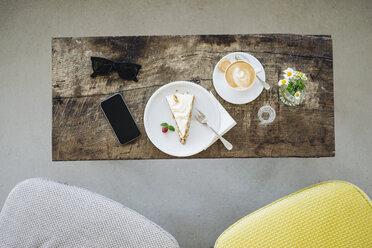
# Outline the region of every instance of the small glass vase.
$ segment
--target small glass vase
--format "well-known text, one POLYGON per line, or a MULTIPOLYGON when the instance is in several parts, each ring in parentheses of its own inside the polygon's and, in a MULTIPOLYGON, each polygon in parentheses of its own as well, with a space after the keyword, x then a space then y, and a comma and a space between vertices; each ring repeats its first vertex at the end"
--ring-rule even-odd
POLYGON ((286 85, 284 85, 279 88, 279 96, 282 101, 287 105, 292 106, 296 106, 303 102, 304 99, 306 94, 306 89, 305 89, 301 92, 301 96, 297 99, 297 98, 289 93, 286 85))

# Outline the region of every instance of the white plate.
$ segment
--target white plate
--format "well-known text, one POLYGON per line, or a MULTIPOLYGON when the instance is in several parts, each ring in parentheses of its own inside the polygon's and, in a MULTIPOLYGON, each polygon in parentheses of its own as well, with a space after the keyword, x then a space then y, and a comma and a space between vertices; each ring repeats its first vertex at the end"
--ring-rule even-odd
POLYGON ((207 148, 214 138, 214 133, 205 126, 193 119, 191 120, 189 134, 185 144, 181 144, 179 141, 179 136, 177 130, 173 132, 162 133, 160 124, 166 121, 169 125, 173 125, 177 129, 175 122, 171 114, 168 104, 166 100, 166 96, 177 92, 182 93, 186 93, 187 92, 195 96, 194 105, 194 109, 197 108, 206 115, 210 124, 217 130, 219 130, 220 124, 220 114, 217 106, 214 102, 209 92, 202 87, 194 83, 185 81, 177 81, 165 85, 155 91, 148 101, 144 113, 144 125, 146 133, 150 140, 157 148, 163 152, 173 156, 182 157, 190 156, 198 153, 207 148))
POLYGON ((213 83, 216 90, 219 95, 225 100, 231 103, 236 104, 245 104, 250 102, 254 100, 262 93, 263 87, 256 77, 256 81, 251 88, 245 91, 237 91, 228 86, 223 72, 218 69, 218 65, 222 59, 227 59, 232 62, 236 62, 235 55, 242 55, 249 59, 249 63, 256 69, 257 69, 261 72, 257 73, 263 80, 266 80, 265 76, 265 72, 263 67, 261 63, 255 57, 250 54, 242 52, 235 52, 227 55, 222 58, 216 65, 214 69, 213 76, 213 83))

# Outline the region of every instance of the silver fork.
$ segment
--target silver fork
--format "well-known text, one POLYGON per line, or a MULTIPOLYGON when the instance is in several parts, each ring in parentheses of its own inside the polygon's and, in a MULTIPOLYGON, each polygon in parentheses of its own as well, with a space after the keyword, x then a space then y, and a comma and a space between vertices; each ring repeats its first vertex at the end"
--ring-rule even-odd
POLYGON ((200 111, 196 108, 195 109, 196 113, 194 112, 193 114, 197 121, 198 121, 203 124, 206 124, 218 137, 224 145, 226 149, 231 150, 233 147, 233 145, 220 135, 209 125, 207 121, 207 117, 200 111))

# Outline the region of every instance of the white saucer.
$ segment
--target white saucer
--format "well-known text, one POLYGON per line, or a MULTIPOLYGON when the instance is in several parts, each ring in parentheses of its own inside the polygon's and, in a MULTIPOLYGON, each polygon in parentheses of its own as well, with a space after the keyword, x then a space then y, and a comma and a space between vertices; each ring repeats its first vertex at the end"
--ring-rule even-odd
POLYGON ((194 83, 185 81, 176 81, 165 85, 156 90, 148 101, 144 113, 144 125, 146 133, 150 140, 157 148, 163 152, 173 156, 182 157, 190 156, 199 153, 208 147, 214 139, 215 137, 214 133, 207 127, 201 124, 192 118, 190 125, 189 134, 185 144, 181 144, 179 141, 179 137, 177 130, 173 132, 162 133, 160 124, 165 122, 177 128, 176 124, 173 118, 166 100, 166 96, 177 92, 182 93, 186 93, 187 92, 195 96, 194 105, 194 109, 197 108, 207 116, 209 124, 216 130, 220 130, 220 113, 217 105, 207 90, 200 86, 194 83))
POLYGON ((218 69, 218 65, 223 59, 227 59, 232 62, 236 62, 235 55, 240 55, 244 56, 249 59, 249 63, 256 69, 258 69, 259 73, 257 73, 264 81, 266 80, 265 76, 265 72, 263 67, 259 60, 250 54, 242 52, 235 52, 227 55, 222 58, 215 66, 213 74, 213 84, 218 94, 225 100, 233 104, 245 104, 250 102, 256 99, 261 93, 263 89, 262 85, 257 78, 255 83, 251 87, 251 88, 245 91, 237 91, 228 86, 223 72, 218 69))

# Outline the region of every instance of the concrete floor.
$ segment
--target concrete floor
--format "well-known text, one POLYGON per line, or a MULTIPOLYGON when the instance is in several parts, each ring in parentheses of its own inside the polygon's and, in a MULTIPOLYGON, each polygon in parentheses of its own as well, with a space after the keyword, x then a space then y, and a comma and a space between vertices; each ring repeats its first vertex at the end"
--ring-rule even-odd
POLYGON ((371 69, 372 65, 372 1, 208 1, 105 1, 8 1, 0 0, 0 9, 0 207, 16 183, 31 177, 45 177, 83 187, 104 195, 130 207, 157 223, 174 235, 182 247, 199 248, 211 247, 221 232, 241 217, 277 199, 302 188, 322 181, 335 179, 349 181, 361 187, 368 195, 372 196, 372 133, 371 129, 372 81, 371 69), (336 157, 307 159, 293 158, 268 159, 175 160, 56 162, 51 162, 51 37, 76 36, 100 36, 182 34, 231 34, 236 33, 270 33, 331 34, 333 38, 336 140, 336 157))

